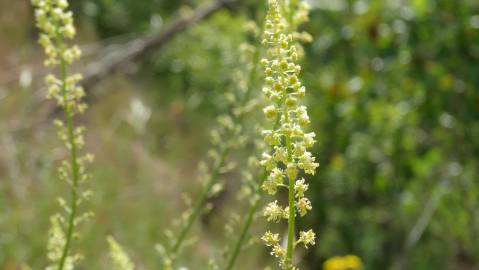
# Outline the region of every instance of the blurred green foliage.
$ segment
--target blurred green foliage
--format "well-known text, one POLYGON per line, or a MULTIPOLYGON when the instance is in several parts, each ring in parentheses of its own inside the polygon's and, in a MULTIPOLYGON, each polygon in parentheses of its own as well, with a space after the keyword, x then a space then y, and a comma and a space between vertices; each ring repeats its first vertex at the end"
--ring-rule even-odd
MULTIPOLYGON (((314 150, 321 163, 318 175, 309 181, 314 212, 299 223, 306 228, 313 227, 319 236, 318 245, 304 254, 309 269, 319 269, 326 259, 335 255, 356 254, 363 260, 366 269, 479 269, 479 2, 475 0, 412 0, 408 1, 362 0, 312 0, 311 21, 304 27, 315 39, 305 46, 303 81, 306 86, 311 119, 319 142, 314 150)), ((94 171, 97 199, 92 203, 101 226, 89 228, 83 247, 93 269, 104 269, 104 253, 97 255, 99 239, 113 232, 144 267, 156 265, 153 245, 162 239, 161 233, 169 218, 178 214, 179 203, 164 203, 165 192, 151 191, 151 182, 160 186, 173 179, 187 179, 177 185, 180 190, 196 191, 191 185, 192 167, 208 150, 207 132, 215 122, 211 119, 224 109, 220 95, 235 86, 231 76, 237 64, 239 44, 247 39, 243 29, 246 21, 261 18, 264 8, 262 1, 241 1, 230 10, 224 10, 182 33, 163 49, 154 53, 142 65, 130 84, 121 82, 103 83, 93 88, 120 89, 119 94, 102 94, 87 117, 93 131, 90 140, 100 140, 101 153, 94 171), (125 121, 118 121, 116 116, 132 96, 144 96, 153 113, 145 134, 139 134, 125 121), (159 156, 180 175, 161 180, 156 169, 159 156), (142 145, 139 157, 129 157, 130 144, 142 145), (132 194, 121 193, 123 189, 133 190, 132 194)), ((47 227, 48 215, 56 208, 52 200, 61 189, 52 179, 53 158, 44 156, 28 157, 29 146, 20 146, 19 163, 40 162, 19 167, 28 180, 35 179, 28 192, 29 201, 11 195, 10 182, 0 183, 5 196, 0 196, 0 267, 10 270, 15 262, 25 260, 35 266, 42 265, 45 238, 34 236, 47 227)), ((127 34, 159 30, 181 12, 188 12, 184 5, 196 5, 203 1, 134 0, 83 0, 73 3, 81 26, 101 39, 127 34)), ((198 249, 184 256, 193 262, 206 262, 211 252, 198 249)), ((38 146, 38 137, 23 134, 21 138, 38 147, 35 153, 48 153, 51 138, 44 146, 38 146)), ((10 102, 16 105, 27 99, 24 94, 10 102)), ((242 255, 253 259, 259 247, 242 255)), ((207 231, 203 236, 214 238, 209 243, 222 244, 207 231)), ((227 185, 234 190, 239 184, 234 182, 227 185)), ((237 177, 227 177, 237 182, 237 177)))
POLYGON ((348 1, 338 10, 316 10, 307 28, 317 39, 307 50, 305 80, 314 96, 310 101, 320 138, 317 152, 322 162, 322 168, 313 189, 315 193, 316 216, 309 221, 320 229, 319 247, 311 258, 317 263, 325 257, 346 252, 357 254, 363 258, 368 269, 384 269, 407 258, 410 264, 405 269, 474 269, 478 267, 479 240, 478 200, 479 114, 478 67, 479 54, 478 1, 413 1, 409 4, 392 1, 348 1), (425 205, 436 192, 444 192, 423 235, 413 247, 407 247, 408 235, 427 210, 425 205))

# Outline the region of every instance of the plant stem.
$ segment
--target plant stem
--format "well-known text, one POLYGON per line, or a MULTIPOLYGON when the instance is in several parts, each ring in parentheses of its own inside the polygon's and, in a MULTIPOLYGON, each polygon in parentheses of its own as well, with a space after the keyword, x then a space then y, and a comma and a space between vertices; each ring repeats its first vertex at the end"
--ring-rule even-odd
POLYGON ((293 263, 294 246, 295 238, 295 207, 294 188, 295 180, 293 179, 289 179, 289 190, 288 194, 289 208, 288 229, 288 233, 287 254, 287 260, 290 264, 289 267, 291 267, 293 263))
MULTIPOLYGON (((259 205, 260 200, 259 198, 261 192, 261 185, 265 180, 267 176, 267 171, 263 170, 260 177, 260 182, 256 190, 254 196, 257 196, 258 198, 255 198, 248 211, 246 218, 242 225, 240 234, 233 248, 232 253, 227 262, 227 265, 225 269, 229 270, 233 269, 235 263, 240 251, 244 241, 246 239, 246 235, 252 223, 255 214, 259 205)), ((252 91, 256 78, 257 74, 257 70, 259 59, 261 54, 259 48, 256 48, 252 60, 254 65, 249 74, 248 81, 247 91, 242 101, 243 105, 248 101, 252 91)))
MULTIPOLYGON (((295 197, 294 199, 295 192, 294 187, 295 183, 295 179, 288 176, 289 181, 288 188, 288 205, 289 209, 288 220, 288 235, 287 248, 286 261, 288 265, 288 270, 292 269, 293 261, 294 248, 295 236, 295 197)), ((287 166, 293 161, 292 152, 292 146, 291 137, 289 134, 285 136, 285 140, 287 155, 287 166)), ((283 98, 284 121, 286 125, 289 125, 290 123, 289 111, 286 102, 288 93, 286 89, 283 90, 284 100, 283 98)))
MULTIPOLYGON (((290 267, 292 266, 293 262, 295 235, 295 189, 294 191, 295 179, 287 177, 289 178, 288 199, 289 212, 288 223, 288 233, 287 252, 286 259, 290 267)), ((292 154, 291 137, 286 135, 286 141, 287 155, 288 163, 292 161, 292 154)), ((286 123, 289 123, 289 117, 288 115, 289 113, 285 106, 285 119, 286 123)))
MULTIPOLYGON (((246 235, 250 228, 253 221, 254 215, 259 207, 260 201, 259 196, 261 196, 261 185, 266 179, 268 175, 266 171, 267 170, 263 170, 260 176, 260 180, 253 196, 257 196, 254 201, 251 205, 248 211, 241 228, 239 237, 235 244, 233 248, 232 254, 229 258, 226 265, 226 270, 232 270, 239 255, 242 246, 246 238, 246 235)), ((289 190, 293 190, 293 204, 292 202, 293 208, 293 217, 294 215, 294 180, 293 183, 293 188, 291 188, 291 180, 288 185, 289 190)), ((279 124, 280 117, 278 116, 275 122, 274 129, 276 129, 279 124)), ((293 236, 292 238, 294 243, 294 223, 293 220, 292 231, 293 236)), ((289 246, 289 238, 290 228, 288 225, 288 248, 289 246)), ((291 191, 289 194, 289 199, 291 199, 291 191)), ((291 217, 291 209, 289 214, 291 217)), ((291 254, 294 253, 292 249, 291 254)), ((291 207, 291 202, 289 204, 291 207)), ((294 245, 293 243, 293 249, 294 245)), ((292 261, 292 255, 291 258, 292 261)))
MULTIPOLYGON (((232 270, 239 255, 242 246, 246 238, 246 235, 250 228, 253 221, 254 215, 259 207, 261 194, 261 186, 267 178, 268 174, 266 170, 262 170, 261 174, 259 178, 260 180, 257 186, 254 194, 255 198, 248 211, 246 218, 243 223, 241 228, 241 232, 233 248, 232 254, 227 262, 226 270, 232 270)), ((273 130, 275 130, 279 124, 280 117, 278 116, 276 119, 273 130)))
MULTIPOLYGON (((77 157, 77 147, 75 139, 72 108, 68 105, 68 90, 66 86, 67 76, 67 66, 65 61, 61 56, 61 77, 62 85, 61 90, 64 100, 65 118, 68 135, 68 141, 70 152, 70 161, 72 181, 70 206, 71 208, 70 214, 68 218, 68 226, 66 235, 66 239, 61 258, 58 264, 58 270, 63 270, 70 249, 75 227, 75 220, 77 209, 77 204, 79 176, 79 169, 77 157)), ((59 43, 62 44, 61 40, 59 43)))
MULTIPOLYGON (((288 226, 288 232, 287 251, 286 258, 288 270, 293 269, 293 259, 295 244, 295 179, 287 177, 289 178, 288 191, 288 205, 289 209, 288 226)), ((289 13, 288 19, 289 27, 292 31, 293 24, 294 10, 298 4, 298 0, 290 0, 289 7, 289 13)), ((285 142, 286 140, 287 155, 288 163, 293 161, 292 154, 292 147, 291 136, 286 136, 285 142)), ((289 124, 289 112, 285 103, 284 106, 285 122, 289 124)), ((287 94, 286 90, 284 90, 285 98, 287 94)))
MULTIPOLYGON (((233 268, 240 251, 244 241, 245 241, 247 233, 253 221, 254 215, 259 207, 261 190, 259 185, 256 190, 254 196, 255 196, 254 200, 249 209, 247 215, 241 228, 240 234, 233 248, 232 254, 229 258, 225 269, 228 270, 234 269, 233 268)), ((261 175, 261 184, 266 179, 267 175, 264 169, 261 175)))
MULTIPOLYGON (((244 241, 245 241, 247 233, 252 223, 255 214, 259 206, 260 201, 259 197, 254 200, 249 209, 246 218, 245 218, 241 228, 240 234, 233 248, 232 254, 229 258, 226 265, 226 270, 232 270, 236 261, 244 241)), ((289 213, 288 226, 287 260, 290 262, 289 268, 292 269, 292 261, 294 252, 295 230, 295 195, 294 191, 295 179, 289 179, 288 188, 289 213)), ((297 0, 290 0, 288 8, 288 20, 290 24, 292 24, 293 18, 293 9, 297 4, 297 0)), ((267 173, 264 169, 260 177, 260 182, 255 192, 255 196, 261 196, 261 184, 267 179, 267 173)), ((288 158, 288 162, 292 162, 292 155, 291 138, 287 136, 286 142, 288 158)), ((285 105, 285 121, 289 123, 289 113, 285 105)), ((280 117, 278 116, 273 129, 275 130, 279 124, 280 117)), ((286 99, 286 97, 282 101, 283 105, 286 99)), ((254 56, 259 58, 259 53, 254 56)))
MULTIPOLYGON (((195 221, 199 216, 202 210, 206 204, 210 192, 213 186, 217 183, 221 167, 223 167, 231 148, 226 147, 228 148, 224 148, 220 155, 220 159, 217 166, 213 170, 212 174, 208 180, 206 185, 199 197, 195 203, 194 209, 192 213, 188 218, 185 226, 181 230, 179 236, 176 241, 171 250, 171 253, 174 254, 178 252, 187 235, 195 221)), ((240 103, 240 107, 244 107, 249 99, 252 92, 252 88, 251 86, 255 80, 256 76, 256 70, 257 64, 252 69, 249 75, 248 85, 246 92, 243 97, 240 103)), ((253 56, 253 63, 257 63, 259 61, 260 53, 257 48, 253 56)), ((241 114, 237 119, 240 124, 244 118, 244 114, 241 114)), ((234 265, 234 259, 233 262, 234 265)))
POLYGON ((195 203, 194 209, 192 213, 188 218, 186 224, 180 232, 179 236, 176 241, 171 250, 172 254, 177 253, 193 224, 200 214, 207 202, 208 197, 210 192, 212 188, 217 182, 220 170, 224 165, 226 158, 229 149, 225 148, 222 152, 218 164, 215 168, 207 182, 207 183, 200 196, 195 203))

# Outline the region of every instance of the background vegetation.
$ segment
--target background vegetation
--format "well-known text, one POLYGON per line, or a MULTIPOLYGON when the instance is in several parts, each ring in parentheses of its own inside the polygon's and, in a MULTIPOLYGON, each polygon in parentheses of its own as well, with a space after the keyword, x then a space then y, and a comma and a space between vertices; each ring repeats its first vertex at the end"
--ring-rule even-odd
MULTIPOLYGON (((309 90, 307 99, 313 129, 319 136, 314 152, 321 164, 318 173, 309 183, 314 212, 300 221, 299 226, 312 227, 318 235, 317 245, 306 252, 305 269, 320 269, 325 259, 334 255, 355 254, 362 258, 366 269, 479 269, 479 2, 475 0, 337 0, 333 1, 311 0, 311 21, 304 27, 314 38, 306 47, 303 62, 303 81, 309 90)), ((141 269, 154 269, 160 259, 154 245, 165 240, 164 232, 186 207, 182 199, 184 191, 194 197, 201 185, 197 180, 197 162, 205 159, 210 146, 207 135, 215 123, 215 117, 225 110, 222 93, 235 87, 234 73, 238 66, 239 44, 249 39, 244 25, 251 20, 260 22, 264 14, 264 2, 242 0, 189 27, 164 46, 152 51, 137 61, 129 61, 88 88, 90 109, 79 121, 88 126, 87 149, 98 157, 92 167, 94 196, 89 206, 97 214, 84 231, 80 248, 85 256, 82 269, 108 269, 106 235, 115 235, 141 269)), ((41 52, 37 45, 31 7, 28 0, 0 1, 0 269, 13 270, 26 261, 36 270, 45 265, 45 246, 48 217, 58 209, 54 198, 65 192, 65 186, 55 179, 55 165, 65 154, 58 144, 52 124, 51 104, 43 102, 41 52)), ((174 19, 189 13, 203 1, 131 0, 76 0, 73 5, 80 34, 78 40, 86 56, 80 70, 109 53, 124 53, 119 45, 142 38, 148 33, 160 32, 174 19)), ((223 175, 226 190, 213 200, 213 210, 194 227, 196 243, 184 251, 182 261, 193 270, 206 263, 225 245, 221 231, 231 212, 242 214, 246 209, 237 203, 235 195, 241 184, 239 173, 223 175)), ((261 245, 253 245, 241 254, 241 269, 259 269, 269 264, 268 251, 261 245)), ((252 233, 257 235, 264 230, 259 218, 252 233)), ((234 154, 239 158, 250 154, 243 149, 234 154)))

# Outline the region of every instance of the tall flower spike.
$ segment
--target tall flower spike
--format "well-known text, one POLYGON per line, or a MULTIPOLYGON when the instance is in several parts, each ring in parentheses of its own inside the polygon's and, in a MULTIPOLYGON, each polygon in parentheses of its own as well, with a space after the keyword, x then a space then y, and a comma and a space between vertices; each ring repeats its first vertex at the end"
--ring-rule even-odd
POLYGON ((309 124, 309 119, 306 106, 300 105, 300 101, 305 95, 305 88, 299 79, 301 67, 296 63, 298 59, 298 50, 294 43, 293 31, 296 25, 305 20, 304 2, 300 2, 301 14, 294 16, 295 6, 283 8, 277 0, 268 0, 269 8, 266 19, 263 44, 267 46, 267 58, 261 60, 265 76, 265 85, 262 90, 269 104, 263 109, 266 119, 274 121, 279 116, 279 126, 273 130, 264 130, 265 140, 273 149, 270 153, 264 153, 261 163, 270 173, 262 188, 271 195, 275 195, 280 188, 285 188, 288 192, 288 207, 281 207, 276 200, 265 208, 264 213, 268 221, 278 222, 282 219, 288 220, 288 234, 287 245, 284 249, 280 244, 279 235, 268 231, 262 239, 272 248, 272 254, 279 259, 279 264, 282 269, 289 270, 298 269, 294 266, 293 257, 294 249, 297 244, 302 243, 307 247, 315 244, 315 235, 313 231, 300 232, 299 240, 295 242, 295 224, 296 214, 303 216, 312 209, 311 203, 305 196, 308 186, 303 178, 297 179, 300 174, 314 174, 319 164, 315 162, 315 158, 307 149, 313 146, 315 133, 305 133, 303 129, 309 124), (287 21, 281 13, 282 10, 289 10, 291 20, 287 21), (286 178, 287 184, 282 182, 286 178))
POLYGON ((82 102, 85 92, 78 84, 82 77, 78 74, 68 75, 68 66, 81 56, 81 52, 77 46, 68 46, 66 42, 74 38, 76 32, 73 23, 73 13, 67 9, 69 5, 67 0, 31 0, 35 10, 36 25, 40 30, 39 43, 43 46, 46 56, 45 65, 53 68, 58 67, 59 78, 53 74, 47 75, 45 79, 47 90, 47 98, 54 99, 64 112, 64 121, 55 119, 54 123, 58 130, 58 136, 69 152, 70 157, 62 162, 58 170, 59 179, 66 181, 71 187, 69 201, 59 197, 60 206, 64 209, 63 214, 56 214, 51 219, 51 227, 49 232, 48 251, 48 258, 51 264, 46 269, 53 270, 73 269, 80 256, 71 252, 72 241, 78 233, 76 229, 79 223, 90 217, 92 213, 79 213, 79 205, 91 196, 91 192, 82 189, 83 183, 90 178, 85 169, 86 164, 93 160, 91 153, 81 157, 79 152, 84 144, 84 127, 75 127, 73 118, 76 114, 85 112, 86 104, 82 102))

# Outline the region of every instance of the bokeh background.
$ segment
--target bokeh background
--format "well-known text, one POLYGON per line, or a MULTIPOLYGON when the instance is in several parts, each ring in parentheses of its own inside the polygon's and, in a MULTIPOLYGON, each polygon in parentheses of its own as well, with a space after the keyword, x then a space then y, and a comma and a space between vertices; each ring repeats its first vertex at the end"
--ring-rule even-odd
MULTIPOLYGON (((313 42, 304 45, 303 80, 309 91, 307 98, 313 129, 318 135, 318 142, 313 151, 321 165, 317 175, 310 179, 310 194, 314 211, 299 222, 299 227, 314 228, 319 238, 316 246, 303 252, 304 269, 320 269, 327 258, 337 255, 354 254, 362 259, 366 269, 463 270, 479 268, 479 0, 311 0, 311 20, 302 28, 313 36, 313 42)), ((230 6, 216 9, 208 16, 186 26, 161 46, 155 46, 136 57, 123 61, 104 74, 98 71, 125 55, 152 34, 161 33, 178 18, 191 16, 206 1, 186 0, 71 0, 79 33, 76 42, 82 47, 85 57, 74 69, 102 74, 88 84, 90 110, 77 120, 88 127, 87 148, 97 156, 91 170, 94 176, 90 185, 95 194, 89 205, 96 215, 84 228, 81 240, 74 247, 86 256, 80 269, 108 269, 106 235, 115 235, 141 270, 159 268, 159 256, 154 246, 165 240, 165 231, 187 207, 182 199, 186 191, 193 199, 202 185, 197 181, 198 162, 205 159, 210 146, 208 133, 216 124, 215 117, 225 110, 223 93, 235 88, 234 72, 238 68, 239 44, 252 39, 244 27, 250 21, 261 23, 265 8, 264 1, 240 0, 230 6), (90 63, 102 64, 95 70, 90 63)), ((51 123, 56 114, 51 103, 43 100, 42 77, 46 74, 32 16, 32 8, 27 0, 0 0, 0 270, 12 270, 27 262, 35 270, 46 265, 45 246, 50 215, 57 211, 56 196, 67 193, 68 188, 55 177, 55 166, 66 154, 60 146, 51 123)), ((181 264, 192 269, 207 269, 208 258, 215 258, 225 244, 223 228, 232 213, 243 214, 246 206, 234 196, 241 184, 241 173, 223 175, 226 190, 212 201, 213 210, 196 224, 192 234, 195 243, 184 251, 181 264)), ((254 243, 242 252, 238 269, 260 269, 273 264, 265 247, 254 243)), ((260 217, 251 231, 259 236, 266 226, 260 217)), ((239 150, 233 155, 242 158, 249 155, 248 148, 239 150)), ((256 93, 260 95, 261 83, 256 81, 256 93)))

